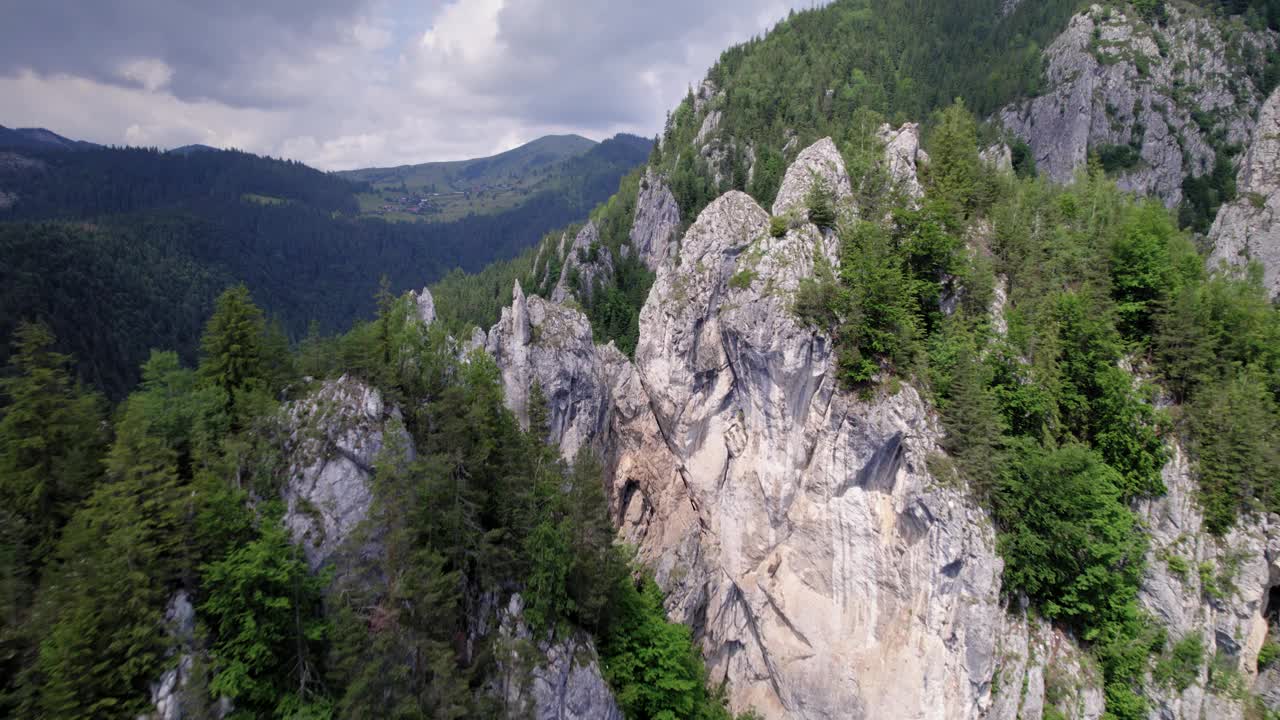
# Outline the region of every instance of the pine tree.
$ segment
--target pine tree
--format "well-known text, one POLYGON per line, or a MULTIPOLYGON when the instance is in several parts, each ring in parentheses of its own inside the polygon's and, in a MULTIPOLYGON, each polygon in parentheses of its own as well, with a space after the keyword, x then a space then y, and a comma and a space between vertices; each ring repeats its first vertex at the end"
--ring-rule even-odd
POLYGON ((226 557, 202 566, 202 581, 208 595, 199 608, 213 630, 212 653, 217 671, 210 688, 217 695, 230 697, 236 704, 235 718, 280 714, 283 709, 303 707, 320 699, 322 689, 318 666, 320 645, 328 630, 319 613, 324 577, 313 575, 289 538, 276 513, 268 512, 261 522, 257 539, 230 552, 226 557))
POLYGON ((930 139, 930 162, 928 168, 929 191, 931 196, 943 202, 948 202, 966 210, 974 208, 984 195, 983 172, 977 149, 976 123, 962 100, 958 100, 937 114, 936 127, 930 139))
POLYGON ((956 458, 958 467, 978 497, 986 498, 994 489, 1000 469, 1000 453, 1003 430, 995 399, 990 390, 986 369, 974 355, 971 345, 966 343, 959 355, 949 386, 943 417, 947 432, 943 447, 956 458))
POLYGON ((806 203, 809 221, 822 230, 826 230, 835 227, 837 216, 834 204, 833 192, 824 179, 815 177, 806 198, 806 203))
POLYGON ((198 374, 205 384, 219 389, 223 393, 226 410, 239 421, 233 409, 239 401, 236 395, 262 389, 265 382, 265 372, 263 360, 263 339, 265 326, 262 312, 253 303, 248 290, 243 284, 227 289, 218 299, 201 340, 202 358, 198 374))
POLYGON ((569 525, 571 529, 570 544, 573 562, 567 581, 574 607, 576 621, 586 628, 598 630, 604 626, 612 589, 629 572, 625 560, 613 545, 615 530, 609 515, 604 483, 605 477, 603 468, 595 453, 584 445, 575 457, 565 493, 569 525))
POLYGON ((1214 343, 1210 333, 1208 318, 1204 317, 1196 288, 1189 286, 1166 300, 1156 316, 1153 342, 1155 353, 1165 381, 1177 400, 1184 401, 1190 398, 1195 386, 1210 378, 1214 363, 1214 343))
POLYGON ((1221 534, 1230 529, 1239 514, 1259 509, 1273 510, 1280 500, 1277 491, 1280 479, 1280 449, 1274 440, 1280 435, 1280 410, 1262 382, 1252 373, 1245 372, 1209 387, 1198 402, 1192 419, 1197 441, 1195 446, 1206 525, 1212 533, 1221 534))
MULTIPOLYGON (((53 351, 54 337, 43 325, 23 323, 15 333, 13 363, 20 374, 0 380, 0 391, 9 400, 0 419, 0 506, 13 517, 14 524, 8 530, 13 542, 3 555, 13 558, 13 580, 27 585, 55 547, 60 530, 83 499, 87 497, 101 473, 100 460, 105 449, 105 436, 100 397, 80 389, 69 373, 71 358, 53 351)), ((14 590, 19 596, 26 592, 14 590)))

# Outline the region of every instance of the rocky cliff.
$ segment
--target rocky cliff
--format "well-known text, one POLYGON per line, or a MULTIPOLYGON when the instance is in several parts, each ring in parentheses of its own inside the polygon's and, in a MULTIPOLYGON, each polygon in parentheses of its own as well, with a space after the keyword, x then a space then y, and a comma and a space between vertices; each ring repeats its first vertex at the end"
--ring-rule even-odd
POLYGON ((1146 691, 1154 706, 1154 717, 1163 719, 1186 718, 1238 719, 1246 717, 1240 698, 1244 690, 1262 690, 1275 679, 1258 677, 1257 660, 1278 607, 1272 607, 1272 589, 1280 585, 1280 518, 1273 515, 1241 520, 1227 535, 1217 538, 1202 530, 1203 518, 1196 502, 1197 485, 1185 453, 1175 444, 1162 476, 1168 492, 1162 497, 1141 503, 1138 509, 1148 532, 1151 543, 1139 601, 1165 627, 1171 645, 1188 638, 1203 643, 1204 659, 1185 689, 1151 680, 1146 691))
MULTIPOLYGON (((831 341, 795 320, 787 307, 800 280, 812 273, 815 257, 832 258, 835 240, 804 221, 777 239, 767 232, 769 215, 744 193, 730 192, 708 206, 684 235, 677 254, 662 266, 642 312, 640 341, 633 364, 609 346, 597 347, 581 314, 520 293, 486 339, 502 370, 510 404, 521 413, 522 388, 536 380, 549 394, 553 435, 568 451, 593 437, 608 457, 612 498, 622 537, 635 545, 664 588, 671 616, 696 628, 716 682, 727 679, 735 708, 755 707, 770 717, 845 718, 896 706, 904 719, 1017 715, 1023 693, 1009 701, 992 686, 999 666, 1009 662, 1005 677, 1033 672, 1051 657, 1069 672, 1084 673, 1073 644, 1053 641, 1051 630, 1017 621, 1022 640, 1002 630, 1009 620, 999 598, 1000 565, 990 524, 961 491, 936 485, 926 467, 940 435, 931 412, 911 387, 863 400, 837 390, 831 341), (1025 649, 1030 637, 1055 649, 1031 659, 1025 649)), ((851 194, 841 159, 829 139, 802 151, 785 178, 773 211, 782 215, 796 209, 817 177, 843 200, 851 194)), ((1081 701, 1082 717, 1096 717, 1097 698, 1081 701)))
POLYGON ((1218 149, 1250 141, 1256 112, 1264 97, 1254 80, 1277 41, 1275 33, 1248 30, 1240 20, 1216 21, 1194 8, 1166 4, 1167 16, 1163 23, 1153 24, 1109 6, 1094 5, 1072 19, 1067 29, 1046 49, 1045 93, 1008 106, 996 114, 1001 124, 1031 145, 1039 171, 1063 183, 1085 164, 1090 152, 1112 151, 1121 188, 1156 196, 1173 206, 1181 200, 1183 177, 1199 177, 1212 169, 1218 149))
MULTIPOLYGON (((940 483, 928 469, 940 452, 936 414, 909 384, 861 398, 838 389, 831 339, 796 320, 789 307, 799 282, 835 255, 835 238, 797 217, 782 238, 768 233, 769 214, 744 193, 729 192, 707 206, 661 266, 642 312, 634 362, 610 346, 595 346, 582 313, 520 292, 485 339, 500 366, 510 406, 521 414, 527 388, 536 381, 550 398, 551 433, 568 456, 587 443, 605 455, 611 499, 621 538, 634 545, 667 594, 669 615, 695 628, 715 683, 726 682, 734 709, 755 708, 769 718, 881 717, 891 707, 895 718, 1038 718, 1051 706, 1068 718, 1100 718, 1104 703, 1098 669, 1074 638, 1005 603, 991 518, 961 489, 940 483)), ((1149 681, 1159 718, 1241 717, 1240 695, 1215 681, 1230 669, 1245 689, 1270 687, 1252 671, 1267 627, 1268 597, 1275 582, 1270 521, 1243 527, 1220 544, 1202 538, 1186 458, 1177 452, 1164 473, 1170 495, 1140 507, 1154 538, 1141 602, 1170 628, 1171 642, 1201 632, 1210 658, 1185 691, 1149 681), (1230 568, 1233 582, 1219 597, 1205 598, 1205 587, 1164 561, 1180 552, 1193 567, 1230 568)), ((834 144, 825 139, 801 152, 787 173, 772 212, 795 216, 813 182, 824 182, 848 208, 849 182, 834 144)))
MULTIPOLYGON (((413 442, 403 428, 399 409, 385 401, 379 391, 357 378, 347 376, 314 385, 302 398, 284 406, 279 419, 284 427, 286 477, 281 493, 286 506, 283 522, 313 570, 333 568, 333 582, 359 582, 382 549, 377 528, 366 524, 372 501, 374 465, 389 432, 399 432, 412 460, 413 442)), ((622 720, 616 703, 600 670, 593 642, 585 632, 571 629, 548 638, 534 639, 522 618, 522 602, 517 594, 502 610, 482 604, 472 619, 473 638, 490 638, 506 655, 492 689, 513 715, 541 720, 622 720)), ((166 616, 175 662, 150 688, 154 711, 139 720, 179 720, 203 712, 221 718, 231 711, 228 701, 212 706, 207 699, 192 697, 188 690, 196 660, 209 661, 195 633, 196 616, 189 595, 183 590, 172 597, 166 616)), ((429 325, 435 320, 433 297, 426 288, 411 295, 415 314, 409 321, 429 325)), ((534 297, 536 307, 583 322, 581 315, 534 297)), ((577 398, 550 395, 564 407, 577 398)), ((516 304, 522 308, 525 300, 517 287, 516 304)))
POLYGON ((1280 297, 1280 170, 1280 92, 1273 92, 1260 111, 1254 137, 1241 165, 1237 184, 1238 198, 1220 209, 1209 235, 1213 245, 1210 263, 1216 266, 1220 261, 1239 268, 1254 260, 1262 266, 1264 285, 1273 298, 1280 297))

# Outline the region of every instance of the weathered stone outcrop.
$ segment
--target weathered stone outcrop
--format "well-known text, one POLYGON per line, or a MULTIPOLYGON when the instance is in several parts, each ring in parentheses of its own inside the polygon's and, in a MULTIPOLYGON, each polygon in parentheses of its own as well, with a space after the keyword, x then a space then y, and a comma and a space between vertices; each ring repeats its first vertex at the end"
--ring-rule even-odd
POLYGON ((1213 248, 1209 263, 1215 267, 1220 261, 1239 268, 1254 260, 1263 266, 1264 284, 1272 298, 1280 297, 1280 91, 1272 93, 1260 111, 1254 137, 1240 169, 1237 185, 1239 197, 1221 208, 1209 233, 1213 248))
MULTIPOLYGON (((990 518, 962 489, 938 484, 928 468, 939 451, 940 430, 930 408, 909 384, 863 397, 840 390, 831 339, 798 321, 789 308, 797 288, 823 258, 833 261, 835 238, 804 221, 803 200, 819 177, 847 204, 849 184, 833 144, 824 140, 801 152, 782 183, 774 213, 794 216, 783 238, 768 233, 769 215, 744 193, 729 192, 707 206, 660 268, 642 314, 634 363, 609 346, 594 348, 582 313, 521 295, 486 337, 516 411, 532 378, 558 391, 550 412, 565 454, 587 443, 603 453, 619 536, 635 547, 666 593, 668 614, 694 628, 715 683, 725 681, 735 710, 753 707, 769 718, 870 718, 1010 720, 1042 717, 1050 705, 1066 718, 1097 720, 1105 707, 1099 670, 1074 637, 1031 616, 1025 606, 1008 608, 1000 587, 1002 567, 990 518)), ((1270 673, 1253 682, 1252 669, 1266 631, 1270 588, 1280 579, 1273 519, 1254 521, 1217 543, 1202 533, 1186 459, 1177 452, 1164 473, 1169 495, 1137 508, 1153 537, 1141 602, 1169 628, 1171 644, 1191 632, 1202 632, 1211 656, 1239 671, 1259 694, 1280 694, 1270 673), (1166 557, 1184 554, 1194 576, 1205 562, 1232 584, 1220 599, 1194 578, 1177 577, 1166 557)), ((1241 717, 1240 701, 1207 691, 1207 660, 1196 683, 1182 694, 1148 682, 1157 718, 1241 717)), ((1006 285, 1000 282, 993 310, 1000 330, 1006 285)))
POLYGON ((1209 681, 1210 668, 1217 664, 1242 677, 1245 690, 1255 682, 1258 653, 1268 635, 1269 616, 1280 608, 1268 607, 1271 590, 1280 584, 1280 517, 1272 515, 1244 518, 1225 536, 1218 538, 1205 531, 1196 498, 1198 489, 1185 453, 1174 444, 1171 459, 1162 472, 1167 494, 1139 504, 1138 511, 1148 532, 1151 544, 1139 601, 1167 630, 1170 644, 1195 634, 1202 639, 1206 654, 1193 683, 1183 691, 1151 681, 1146 689, 1159 718, 1244 718, 1242 705, 1225 686, 1215 691, 1209 681))
POLYGON ((501 368, 507 404, 522 422, 528 424, 528 394, 535 383, 539 384, 548 404, 550 440, 559 443, 566 458, 572 458, 580 447, 596 439, 599 428, 605 425, 609 408, 608 381, 603 373, 600 355, 604 350, 594 346, 590 323, 582 313, 535 296, 526 298, 518 282, 514 288, 512 306, 503 310, 499 321, 487 335, 486 348, 501 368))
POLYGON ((164 672, 157 681, 151 684, 150 695, 153 711, 145 715, 139 716, 138 720, 179 720, 192 714, 194 704, 202 699, 186 698, 186 691, 194 665, 194 654, 198 651, 195 633, 195 610, 186 591, 181 589, 171 597, 165 613, 165 627, 170 639, 169 659, 175 664, 164 672))
MULTIPOLYGON (((371 500, 370 482, 376 458, 383 446, 385 433, 391 420, 399 416, 398 410, 386 405, 378 391, 351 377, 344 376, 338 380, 325 383, 310 396, 293 404, 287 411, 292 434, 285 450, 289 465, 289 478, 284 487, 286 507, 284 523, 314 570, 333 559, 346 540, 368 513, 371 500)), ((358 552, 374 552, 377 548, 365 548, 358 552)), ((405 435, 405 448, 413 448, 405 435)))
POLYGON ((640 259, 651 271, 656 271, 672 251, 680 223, 680 214, 676 199, 661 176, 649 169, 640 181, 633 224, 629 236, 631 244, 640 259))
POLYGON ((907 123, 895 131, 889 124, 881 125, 876 136, 884 145, 886 167, 890 178, 894 185, 910 199, 917 200, 923 196, 924 192, 918 178, 919 165, 927 164, 927 156, 920 147, 919 126, 914 123, 907 123))
MULTIPOLYGON (((779 239, 768 234, 768 215, 746 194, 731 192, 710 204, 686 234, 676 255, 661 267, 644 310, 634 365, 610 346, 590 351, 585 318, 572 309, 537 311, 572 332, 531 333, 533 307, 549 305, 521 295, 488 335, 514 408, 530 376, 546 384, 566 367, 561 384, 584 390, 553 406, 551 415, 582 422, 567 435, 570 446, 598 438, 607 458, 613 507, 623 539, 635 545, 668 595, 670 616, 695 628, 716 683, 727 679, 734 708, 756 707, 768 717, 831 718, 870 717, 891 706, 901 718, 1013 717, 1028 706, 992 692, 996 669, 1008 664, 997 645, 1007 621, 999 596, 1000 564, 989 522, 961 491, 935 486, 926 467, 940 434, 929 410, 910 386, 863 400, 837 389, 831 340, 798 323, 787 307, 801 279, 812 274, 815 258, 830 254, 833 240, 803 221, 779 239), (996 713, 997 697, 1013 710, 996 713)), ((802 152, 784 180, 775 212, 794 210, 818 176, 844 201, 850 195, 835 146, 827 139, 802 152)), ((1075 673, 1083 666, 1073 645, 1059 641, 1054 650, 1009 666, 1006 675, 1041 673, 1050 660, 1075 673)), ((1081 696, 1068 717, 1097 717, 1097 698, 1081 696)))
POLYGON ((509 717, 530 717, 536 720, 622 720, 623 716, 600 670, 598 657, 592 639, 583 631, 560 633, 553 639, 535 640, 523 617, 523 599, 517 594, 511 597, 507 607, 500 611, 496 648, 499 668, 493 683, 494 689, 502 699, 509 717))
POLYGON ((430 292, 428 287, 424 287, 420 292, 409 291, 415 307, 418 321, 424 326, 428 326, 435 322, 436 316, 436 312, 433 297, 430 292))
POLYGON ((794 211, 803 212, 806 207, 807 196, 816 181, 823 184, 838 205, 844 204, 851 196, 850 182, 840 152, 830 138, 823 138, 801 152, 787 171, 777 193, 772 209, 773 215, 784 215, 794 211))
POLYGON ((566 251, 562 251, 563 258, 561 274, 551 296, 552 302, 560 303, 572 296, 579 295, 584 299, 589 299, 598 280, 607 280, 613 276, 613 260, 610 250, 606 247, 601 246, 598 230, 593 221, 588 221, 578 233, 566 251))
POLYGON ((1137 162, 1119 172, 1120 187, 1159 197, 1171 206, 1180 200, 1183 177, 1200 176, 1211 169, 1216 158, 1211 133, 1222 131, 1226 143, 1246 143, 1251 136, 1255 111, 1264 99, 1241 63, 1263 63, 1268 51, 1276 46, 1275 33, 1250 31, 1237 20, 1212 20, 1197 11, 1166 4, 1168 18, 1161 24, 1149 24, 1124 14, 1117 7, 1096 5, 1072 19, 1068 27, 1046 50, 1048 93, 1006 107, 997 115, 1004 126, 1024 139, 1032 147, 1039 170, 1058 182, 1067 182, 1085 164, 1090 150, 1111 146, 1131 146, 1139 151, 1137 162), (1222 25, 1235 23, 1228 33, 1222 25))
POLYGON ((979 157, 984 164, 998 172, 1011 172, 1013 169, 1012 150, 1006 143, 997 143, 980 152, 979 157))

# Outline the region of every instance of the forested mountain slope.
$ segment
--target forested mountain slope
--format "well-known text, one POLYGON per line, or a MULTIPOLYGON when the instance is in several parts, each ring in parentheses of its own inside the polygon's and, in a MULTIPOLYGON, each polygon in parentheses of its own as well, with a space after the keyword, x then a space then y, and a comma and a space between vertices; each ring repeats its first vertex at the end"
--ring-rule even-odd
POLYGON ((170 347, 188 362, 194 361, 200 326, 218 292, 233 282, 246 282, 288 339, 301 340, 314 322, 316 332, 335 333, 373 312, 373 297, 384 274, 397 292, 437 278, 454 267, 475 271, 493 261, 518 254, 549 229, 579 218, 615 188, 619 178, 648 155, 648 143, 638 139, 606 140, 558 167, 557 182, 535 192, 516 208, 444 223, 404 224, 359 217, 359 185, 303 165, 234 151, 167 153, 142 148, 0 149, 0 243, 6 261, 0 269, 4 305, 0 307, 0 331, 8 335, 20 320, 42 320, 55 330, 62 348, 78 358, 81 378, 119 398, 136 382, 138 367, 151 347, 170 347), (84 311, 90 308, 95 322, 86 323, 84 311))
MULTIPOLYGON (((729 51, 673 115, 648 166, 630 173, 584 223, 547 234, 536 249, 473 274, 451 273, 429 291, 378 294, 376 319, 289 349, 242 287, 223 293, 202 333, 195 367, 157 351, 109 424, 101 400, 75 384, 41 325, 19 328, 0 426, 1 713, 27 717, 413 717, 658 718, 1160 719, 1267 718, 1280 711, 1280 313, 1262 279, 1274 277, 1268 209, 1278 92, 1246 111, 1265 83, 1234 97, 1248 151, 1228 158, 1244 192, 1210 237, 1162 199, 1135 196, 1100 151, 1065 183, 1038 171, 1037 152, 1000 124, 1001 110, 1057 92, 1038 53, 1109 10, 1063 3, 843 1, 792 16, 766 36, 729 51), (970 59, 991 58, 1010 73, 983 77, 970 59), (944 20, 957 34, 931 38, 944 20)), ((1196 12, 1219 34, 1243 23, 1264 38, 1270 4, 1175 4, 1109 5, 1111 15, 1169 27, 1196 12)), ((1155 92, 1124 70, 1119 87, 1155 92)), ((1083 94, 1090 118, 1107 93, 1083 94)))

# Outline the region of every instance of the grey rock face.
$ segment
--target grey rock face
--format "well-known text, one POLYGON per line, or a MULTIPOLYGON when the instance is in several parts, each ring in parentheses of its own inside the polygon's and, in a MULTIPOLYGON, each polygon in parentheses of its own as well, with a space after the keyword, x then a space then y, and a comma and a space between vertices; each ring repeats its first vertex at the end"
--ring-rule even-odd
POLYGON ((918 178, 919 165, 926 164, 927 160, 922 157, 918 124, 908 123, 895 131, 889 124, 882 125, 877 134, 880 141, 884 144, 885 160, 890 179, 899 190, 912 200, 918 200, 923 196, 924 192, 918 178))
POLYGON ((1010 147, 1006 144, 1002 143, 997 143, 980 152, 980 160, 984 163, 998 172, 1011 172, 1013 168, 1012 161, 1012 152, 1010 147))
POLYGON ((564 637, 535 641, 523 618, 523 600, 517 593, 499 614, 497 690, 506 707, 509 717, 531 717, 535 720, 622 720, 623 716, 606 681, 601 674, 594 644, 586 633, 575 631, 564 637))
POLYGON ((170 637, 171 647, 170 653, 179 655, 176 665, 163 673, 159 679, 150 686, 150 698, 154 710, 148 714, 140 716, 138 720, 181 720, 184 716, 185 699, 183 692, 189 680, 194 665, 195 639, 195 611, 186 590, 180 590, 171 597, 165 613, 166 629, 170 637))
POLYGON ((791 212, 805 212, 807 196, 815 181, 821 181, 833 195, 838 204, 843 204, 852 194, 848 176, 841 156, 833 141, 829 138, 823 138, 802 151, 789 168, 778 191, 772 210, 774 215, 784 215, 791 212))
POLYGON ((1260 111, 1254 137, 1240 170, 1237 184, 1239 197, 1221 208, 1209 233, 1213 248, 1209 262, 1212 267, 1222 262, 1230 266, 1241 267, 1254 260, 1263 266, 1263 284, 1272 298, 1280 297, 1280 213, 1280 92, 1273 92, 1260 111))
POLYGON ((1265 616, 1270 590, 1280 583, 1280 519, 1273 515, 1243 519, 1223 538, 1215 538, 1202 528, 1203 519, 1196 500, 1198 489, 1185 453, 1176 445, 1172 447, 1172 458, 1163 471, 1166 496, 1139 504, 1138 511, 1149 532, 1151 545, 1139 597, 1140 603, 1167 628, 1171 644, 1193 633, 1202 636, 1207 656, 1193 685, 1183 692, 1149 682, 1147 693, 1161 718, 1242 718, 1244 709, 1231 697, 1215 695, 1208 683, 1209 662, 1216 657, 1242 673, 1249 685, 1255 680, 1257 655, 1267 637, 1268 622, 1265 616))
POLYGON ((436 316, 434 301, 428 287, 424 287, 420 292, 410 292, 417 310, 417 318, 424 326, 428 326, 435 322, 436 316))
POLYGON ((641 181, 637 197, 634 220, 629 237, 639 257, 651 271, 656 271, 672 251, 680 223, 680 214, 676 199, 660 175, 648 170, 641 181))
POLYGON ((599 357, 602 350, 594 345, 589 321, 580 312, 533 296, 526 298, 518 282, 514 289, 512 307, 503 309, 499 322, 488 332, 486 349, 501 368, 507 405, 527 428, 528 418, 528 393, 535 382, 539 384, 547 401, 549 413, 550 440, 559 443, 566 458, 571 459, 581 447, 597 438, 597 430, 605 424, 609 408, 608 380, 604 376, 599 357))
POLYGON ((693 109, 695 115, 700 115, 717 96, 720 92, 718 87, 711 79, 705 79, 699 86, 694 96, 694 102, 693 109))
MULTIPOLYGON (((562 401, 552 403, 553 433, 567 455, 587 443, 604 453, 611 506, 622 539, 633 546, 666 593, 669 616, 694 628, 715 683, 726 682, 734 710, 755 708, 768 718, 871 718, 1010 720, 1040 717, 1050 705, 1068 718, 1100 719, 1105 704, 1098 670, 1073 637, 1005 604, 1000 589, 1002 566, 989 516, 962 490, 937 484, 928 469, 941 435, 933 412, 910 385, 863 398, 839 389, 832 342, 824 334, 799 323, 789 308, 798 285, 823 258, 832 263, 834 238, 801 221, 779 239, 769 235, 769 215, 744 193, 730 192, 708 205, 684 236, 676 252, 662 263, 643 311, 634 363, 611 346, 594 347, 582 313, 520 294, 486 337, 517 413, 533 377, 562 401)), ((1153 553, 1141 600, 1157 617, 1168 618, 1172 640, 1198 628, 1245 672, 1262 644, 1266 596, 1280 570, 1272 559, 1280 543, 1251 525, 1219 547, 1201 538, 1187 557, 1232 568, 1238 593, 1204 609, 1203 588, 1167 578, 1161 554, 1199 528, 1185 460, 1175 459, 1165 471, 1171 494, 1138 509, 1153 530, 1153 553)), ((797 211, 816 177, 823 177, 848 204, 848 184, 833 145, 824 140, 803 152, 785 177, 775 214, 797 211)), ((1232 717, 1240 703, 1202 692, 1175 698, 1154 687, 1161 718, 1232 717)), ((993 313, 1001 321, 1006 285, 998 285, 993 313)))
POLYGON ((1228 142, 1246 142, 1252 133, 1254 112, 1263 99, 1234 57, 1264 57, 1276 44, 1276 35, 1234 27, 1228 39, 1220 24, 1170 5, 1166 22, 1159 26, 1137 22, 1116 8, 1096 6, 1073 18, 1065 31, 1048 47, 1047 94, 1008 106, 997 115, 1004 126, 1024 139, 1033 149, 1039 170, 1058 182, 1068 182, 1085 163, 1091 148, 1130 145, 1139 148, 1140 159, 1135 166, 1122 172, 1117 181, 1122 188, 1159 197, 1169 206, 1180 201, 1183 176, 1200 176, 1212 168, 1216 156, 1208 135, 1192 118, 1193 110, 1213 119, 1213 129, 1223 131, 1228 142))
POLYGON ((706 115, 694 141, 695 145, 700 147, 710 140, 718 129, 722 114, 719 110, 712 110, 706 115))
MULTIPOLYGON (((660 267, 642 318, 635 364, 609 346, 590 351, 590 331, 581 313, 520 295, 487 337, 515 406, 531 378, 581 391, 552 406, 566 449, 597 439, 606 454, 613 508, 623 540, 633 544, 668 595, 669 615, 695 628, 715 682, 727 680, 734 709, 758 708, 768 718, 874 718, 890 707, 901 718, 1015 718, 1021 704, 1002 714, 993 695, 993 677, 1006 662, 998 644, 1007 617, 998 597, 1001 568, 989 522, 961 491, 935 486, 925 460, 937 450, 938 430, 931 413, 910 386, 863 401, 838 389, 831 340, 799 324, 787 308, 793 292, 834 241, 805 222, 778 239, 768 234, 768 216, 749 196, 732 191, 709 205, 686 234, 677 254, 660 267)), ((804 151, 785 179, 777 211, 789 212, 819 175, 846 201, 849 188, 833 144, 826 140, 804 151)), ((1075 646, 1061 644, 1007 671, 1044 674, 1044 662, 1082 669, 1075 646)), ((1088 696, 1068 716, 1096 718, 1096 697, 1088 696)))
MULTIPOLYGON (((378 391, 353 378, 345 377, 325 383, 310 397, 293 403, 286 411, 292 432, 286 451, 289 462, 289 479, 283 491, 286 508, 284 522, 294 541, 302 548, 310 566, 315 570, 329 561, 368 513, 371 498, 370 479, 390 419, 398 415, 398 410, 387 407, 378 391)), ((412 448, 406 434, 405 447, 412 448)))
POLYGON ((992 705, 984 717, 1006 719, 1041 718, 1046 708, 1053 707, 1066 718, 1097 720, 1104 712, 1105 700, 1102 690, 1103 681, 1098 670, 1079 649, 1075 640, 1041 620, 1028 616, 1025 609, 1017 608, 1005 613, 996 640, 996 666, 993 674, 992 705))
POLYGON ((576 293, 581 294, 584 299, 589 299, 596 281, 610 278, 613 273, 613 260, 609 249, 600 245, 598 230, 593 221, 588 221, 575 237, 571 246, 563 253, 564 257, 561 274, 551 296, 553 302, 560 303, 576 293), (578 280, 576 291, 572 279, 576 273, 578 280))

